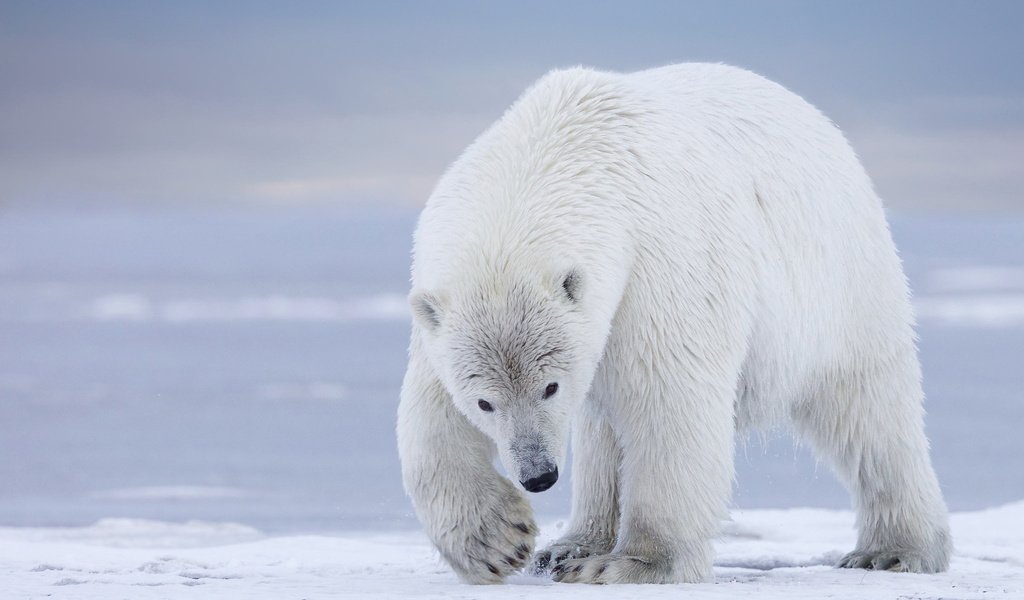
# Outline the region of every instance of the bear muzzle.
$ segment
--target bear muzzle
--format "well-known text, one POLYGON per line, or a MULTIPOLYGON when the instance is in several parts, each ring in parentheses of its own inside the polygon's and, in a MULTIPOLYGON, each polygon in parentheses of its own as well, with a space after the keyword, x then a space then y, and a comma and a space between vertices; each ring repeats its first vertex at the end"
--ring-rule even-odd
POLYGON ((520 482, 527 491, 537 493, 545 491, 552 487, 558 479, 558 471, 557 467, 553 467, 550 471, 544 473, 538 476, 530 478, 520 482))

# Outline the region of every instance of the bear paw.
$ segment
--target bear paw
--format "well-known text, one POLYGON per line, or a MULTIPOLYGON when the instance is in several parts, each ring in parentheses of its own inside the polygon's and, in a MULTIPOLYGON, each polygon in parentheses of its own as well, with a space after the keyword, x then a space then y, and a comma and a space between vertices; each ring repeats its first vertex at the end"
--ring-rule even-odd
POLYGON ((594 539, 581 535, 568 535, 556 541, 535 555, 530 564, 529 571, 536 575, 546 574, 567 560, 583 558, 608 553, 615 544, 610 540, 594 539))
POLYGON ((856 550, 847 554, 835 566, 839 568, 854 568, 883 571, 925 573, 934 573, 945 569, 945 566, 938 564, 934 558, 926 556, 919 552, 906 550, 889 550, 867 551, 856 550))
POLYGON ((607 554, 577 559, 568 559, 551 570, 554 581, 565 583, 610 584, 621 583, 673 583, 672 568, 666 563, 644 557, 613 554, 607 554))
POLYGON ((533 549, 535 538, 538 532, 529 503, 510 483, 503 479, 499 492, 487 497, 477 499, 476 523, 446 532, 436 544, 440 552, 460 577, 468 583, 481 584, 501 583, 506 577, 523 568, 533 549))

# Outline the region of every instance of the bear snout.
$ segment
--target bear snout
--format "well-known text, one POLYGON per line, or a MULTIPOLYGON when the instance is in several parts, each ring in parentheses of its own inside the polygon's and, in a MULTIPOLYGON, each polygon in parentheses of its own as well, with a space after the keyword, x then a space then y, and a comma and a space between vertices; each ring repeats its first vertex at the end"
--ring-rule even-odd
POLYGON ((535 477, 520 482, 527 491, 537 493, 545 491, 554 485, 558 478, 558 470, 556 466, 552 470, 535 477))

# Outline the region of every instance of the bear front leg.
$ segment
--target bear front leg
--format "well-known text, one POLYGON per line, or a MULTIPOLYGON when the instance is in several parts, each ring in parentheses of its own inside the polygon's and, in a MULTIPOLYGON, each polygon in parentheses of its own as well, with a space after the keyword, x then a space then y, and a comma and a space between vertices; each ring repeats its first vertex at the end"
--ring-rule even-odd
POLYGON ((568 560, 609 553, 614 546, 619 519, 618 496, 618 473, 621 457, 613 431, 605 418, 599 414, 596 398, 589 398, 581 413, 573 425, 573 451, 572 514, 567 532, 559 539, 535 555, 530 570, 535 574, 544 574, 568 560))
POLYGON ((618 405, 622 413, 613 417, 622 451, 619 499, 622 513, 617 542, 611 553, 564 561, 551 571, 556 581, 570 583, 667 583, 708 581, 712 575, 712 538, 725 514, 733 475, 733 439, 732 392, 726 385, 702 386, 693 382, 677 381, 666 384, 664 378, 654 375, 643 396, 635 393, 618 405))
POLYGON ((522 493, 493 468, 494 445, 455 409, 446 391, 425 362, 413 352, 403 385, 399 409, 397 433, 404 484, 426 533, 445 560, 463 581, 476 584, 497 583, 524 566, 533 549, 537 530, 530 506, 522 493))

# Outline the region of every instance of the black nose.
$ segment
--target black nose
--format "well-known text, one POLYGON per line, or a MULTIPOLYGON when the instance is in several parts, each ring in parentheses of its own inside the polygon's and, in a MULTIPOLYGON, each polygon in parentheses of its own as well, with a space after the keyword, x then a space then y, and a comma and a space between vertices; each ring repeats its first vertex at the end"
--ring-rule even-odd
POLYGON ((558 478, 558 471, 556 466, 553 470, 536 477, 521 482, 523 486, 527 491, 534 492, 542 492, 552 487, 558 478))

